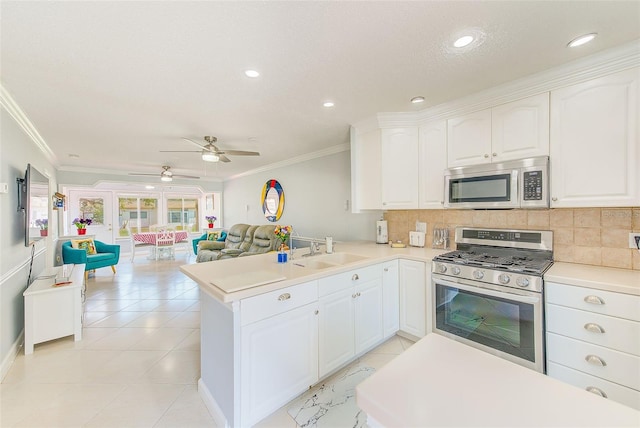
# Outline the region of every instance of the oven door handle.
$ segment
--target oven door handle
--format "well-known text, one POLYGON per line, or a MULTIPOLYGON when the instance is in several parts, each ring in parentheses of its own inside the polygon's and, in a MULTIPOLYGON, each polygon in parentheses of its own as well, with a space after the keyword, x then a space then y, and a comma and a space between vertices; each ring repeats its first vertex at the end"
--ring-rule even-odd
POLYGON ((478 293, 479 288, 483 292, 481 293, 491 296, 501 298, 507 298, 518 302, 532 304, 537 304, 541 302, 541 296, 531 297, 533 296, 524 296, 519 294, 497 291, 481 286, 477 286, 454 282, 452 282, 438 278, 434 278, 432 282, 450 287, 478 293))

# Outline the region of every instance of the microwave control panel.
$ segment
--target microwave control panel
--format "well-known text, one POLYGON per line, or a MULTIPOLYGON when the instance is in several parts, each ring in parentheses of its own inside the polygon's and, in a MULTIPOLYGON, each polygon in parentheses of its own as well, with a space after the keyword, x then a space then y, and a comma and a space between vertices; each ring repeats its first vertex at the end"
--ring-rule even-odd
POLYGON ((542 200, 542 183, 543 177, 542 171, 539 170, 535 171, 527 171, 523 173, 523 198, 525 201, 530 200, 542 200))

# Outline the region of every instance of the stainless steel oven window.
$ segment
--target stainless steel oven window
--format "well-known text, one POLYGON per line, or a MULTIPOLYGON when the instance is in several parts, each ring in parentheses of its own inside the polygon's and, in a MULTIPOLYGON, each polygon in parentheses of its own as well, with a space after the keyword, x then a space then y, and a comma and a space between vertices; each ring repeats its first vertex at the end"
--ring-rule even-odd
POLYGON ((507 292, 499 286, 460 279, 450 280, 437 275, 432 275, 432 302, 433 332, 467 344, 537 371, 544 372, 544 356, 542 294, 518 290, 507 292))
POLYGON ((450 189, 450 202, 454 203, 463 202, 496 202, 509 201, 511 198, 511 174, 501 174, 481 177, 457 178, 452 178, 449 183, 450 189))

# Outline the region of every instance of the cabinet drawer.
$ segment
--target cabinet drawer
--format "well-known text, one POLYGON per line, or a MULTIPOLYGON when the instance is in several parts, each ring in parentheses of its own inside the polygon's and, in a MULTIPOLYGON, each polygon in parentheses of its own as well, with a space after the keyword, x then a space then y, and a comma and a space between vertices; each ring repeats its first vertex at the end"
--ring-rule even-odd
POLYGON ((636 296, 593 289, 549 282, 545 282, 545 286, 546 302, 603 314, 638 321, 640 321, 640 296, 636 296))
POLYGON ((633 408, 640 411, 640 392, 578 371, 555 363, 550 362, 547 367, 547 374, 551 377, 583 389, 597 393, 592 389, 595 388, 605 394, 606 398, 633 408))
POLYGON ((547 357, 548 361, 557 363, 637 390, 640 389, 640 357, 610 349, 551 333, 547 333, 547 357), (603 366, 587 362, 588 356, 594 356, 605 362, 603 366))
POLYGON ((616 350, 640 356, 640 322, 632 321, 625 319, 613 317, 552 304, 547 304, 546 323, 548 332, 559 334, 616 350))
POLYGON ((319 296, 321 297, 343 290, 346 286, 350 287, 375 279, 382 279, 382 264, 376 264, 378 265, 368 266, 351 270, 347 272, 342 273, 319 279, 319 296))
POLYGON ((318 300, 318 288, 317 281, 312 281, 304 283, 241 300, 240 304, 241 310, 241 325, 243 326, 296 308, 318 300))

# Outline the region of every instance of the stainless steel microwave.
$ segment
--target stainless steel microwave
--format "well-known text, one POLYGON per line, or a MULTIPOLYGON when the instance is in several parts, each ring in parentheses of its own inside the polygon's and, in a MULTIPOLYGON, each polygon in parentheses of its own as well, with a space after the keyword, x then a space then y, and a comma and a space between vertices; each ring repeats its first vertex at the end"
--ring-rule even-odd
POLYGON ((545 208, 549 208, 549 157, 536 157, 526 159, 464 167, 458 167, 445 170, 445 208, 480 209, 545 208))

